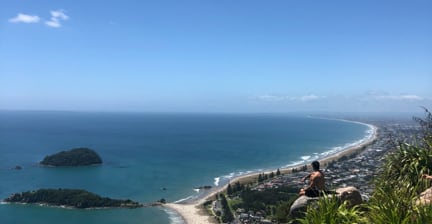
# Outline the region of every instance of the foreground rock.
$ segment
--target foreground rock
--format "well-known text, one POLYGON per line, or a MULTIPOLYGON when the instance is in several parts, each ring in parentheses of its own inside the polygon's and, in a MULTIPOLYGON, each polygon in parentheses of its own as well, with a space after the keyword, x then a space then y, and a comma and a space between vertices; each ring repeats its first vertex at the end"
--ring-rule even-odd
MULTIPOLYGON (((341 203, 348 201, 349 206, 354 206, 362 203, 362 198, 360 192, 354 187, 347 187, 343 188, 339 188, 335 190, 334 194, 328 194, 328 196, 333 197, 337 197, 341 203)), ((307 210, 308 205, 315 203, 319 200, 319 197, 313 197, 301 196, 294 202, 290 209, 290 214, 291 218, 295 219, 304 217, 304 215, 307 210)))
POLYGON ((13 194, 9 197, 3 200, 6 202, 17 203, 42 204, 52 206, 61 206, 77 208, 106 208, 110 207, 125 208, 136 208, 144 206, 137 202, 132 201, 128 199, 126 200, 113 199, 106 197, 102 197, 98 195, 84 190, 72 189, 41 189, 36 191, 30 191, 19 193, 13 194))
POLYGON ((432 188, 429 188, 427 189, 421 193, 416 201, 416 205, 431 205, 432 203, 432 188))
POLYGON ((40 164, 48 166, 53 166, 57 167, 62 166, 85 166, 102 164, 102 160, 100 156, 94 151, 88 148, 77 148, 67 151, 63 151, 52 155, 46 156, 40 164))
POLYGON ((363 202, 362 197, 359 190, 357 188, 350 186, 351 187, 340 188, 336 189, 336 195, 340 200, 342 202, 348 201, 350 206, 353 206, 361 204, 363 202))

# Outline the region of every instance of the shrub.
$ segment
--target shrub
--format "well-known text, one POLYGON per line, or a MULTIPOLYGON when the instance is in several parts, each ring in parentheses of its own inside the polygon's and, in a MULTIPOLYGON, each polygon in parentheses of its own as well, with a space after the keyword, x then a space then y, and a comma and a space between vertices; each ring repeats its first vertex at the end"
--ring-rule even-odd
POLYGON ((351 207, 347 204, 348 202, 346 201, 342 203, 335 197, 330 197, 326 195, 318 199, 317 203, 313 203, 307 207, 307 211, 304 218, 296 220, 303 224, 320 224, 324 223, 329 224, 354 223, 367 223, 364 217, 364 212, 357 206, 351 207))

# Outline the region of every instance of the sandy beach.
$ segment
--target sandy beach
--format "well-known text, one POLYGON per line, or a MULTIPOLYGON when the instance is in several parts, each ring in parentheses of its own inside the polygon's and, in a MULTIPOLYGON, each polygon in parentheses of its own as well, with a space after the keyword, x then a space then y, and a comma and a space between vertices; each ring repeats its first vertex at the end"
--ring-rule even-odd
POLYGON ((171 209, 175 211, 180 214, 184 221, 188 224, 197 224, 214 223, 218 223, 214 221, 212 221, 212 217, 208 216, 204 210, 200 208, 202 204, 201 204, 197 202, 196 203, 190 204, 182 204, 168 203, 164 205, 163 206, 169 209, 171 209))
MULTIPOLYGON (((217 223, 216 220, 208 215, 203 206, 204 202, 211 199, 215 195, 220 193, 226 189, 229 183, 233 183, 238 182, 243 183, 249 183, 255 181, 260 173, 269 173, 275 170, 268 170, 270 171, 258 172, 252 173, 240 176, 234 178, 224 185, 220 187, 217 187, 210 191, 204 196, 195 200, 185 202, 177 203, 168 203, 163 205, 163 207, 174 210, 176 212, 182 217, 186 224, 196 224, 213 223, 217 223)), ((354 123, 360 123, 368 126, 372 131, 372 133, 369 138, 362 142, 357 145, 348 148, 340 152, 335 153, 323 158, 319 159, 319 160, 323 167, 328 163, 334 160, 336 160, 344 156, 348 156, 362 149, 366 146, 374 142, 377 138, 377 132, 378 128, 372 125, 359 122, 354 123)), ((297 168, 299 169, 306 164, 300 164, 300 165, 284 168, 280 170, 282 174, 290 174, 293 168, 297 168)), ((307 163, 308 167, 310 169, 309 163, 307 163)))

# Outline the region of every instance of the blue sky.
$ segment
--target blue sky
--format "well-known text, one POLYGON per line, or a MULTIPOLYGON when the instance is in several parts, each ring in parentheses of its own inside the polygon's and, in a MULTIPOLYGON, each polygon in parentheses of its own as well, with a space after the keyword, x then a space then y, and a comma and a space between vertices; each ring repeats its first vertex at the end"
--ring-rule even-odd
POLYGON ((154 1, 14 0, 3 0, 0 12, 0 109, 15 110, 141 111, 160 112, 264 112, 329 111, 336 112, 419 111, 419 106, 432 107, 432 1, 274 1, 234 0, 184 1, 154 1))

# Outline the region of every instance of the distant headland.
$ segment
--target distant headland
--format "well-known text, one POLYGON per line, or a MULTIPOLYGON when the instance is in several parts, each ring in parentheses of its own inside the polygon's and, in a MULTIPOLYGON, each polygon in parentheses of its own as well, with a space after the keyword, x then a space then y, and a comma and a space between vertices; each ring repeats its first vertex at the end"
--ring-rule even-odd
POLYGON ((126 200, 113 199, 106 197, 102 197, 98 195, 84 190, 76 189, 40 189, 36 191, 29 191, 20 193, 16 193, 5 199, 4 198, 4 202, 14 203, 33 204, 41 204, 51 206, 62 206, 76 208, 110 208, 114 207, 119 208, 136 208, 144 206, 137 202, 128 199, 126 200))
POLYGON ((66 151, 62 151, 58 153, 51 155, 45 157, 40 163, 41 165, 58 167, 63 166, 85 166, 102 164, 102 160, 100 156, 94 151, 88 148, 76 148, 66 151))

